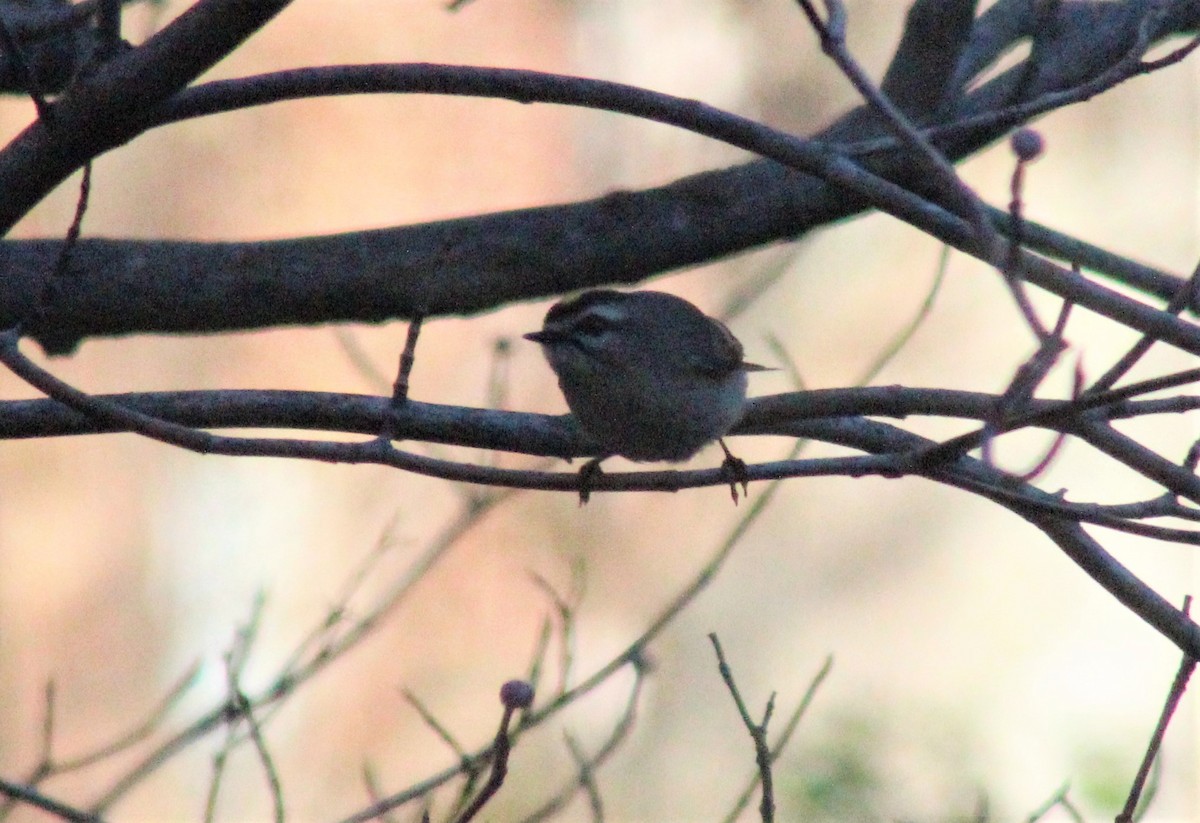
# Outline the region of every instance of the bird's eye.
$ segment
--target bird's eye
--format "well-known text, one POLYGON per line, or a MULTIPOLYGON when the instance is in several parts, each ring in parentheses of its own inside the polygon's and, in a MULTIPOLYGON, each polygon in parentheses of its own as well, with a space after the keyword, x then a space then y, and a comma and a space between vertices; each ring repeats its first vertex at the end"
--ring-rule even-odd
POLYGON ((609 320, 592 314, 581 316, 573 325, 573 330, 579 335, 586 337, 598 337, 602 335, 610 329, 612 324, 609 320))

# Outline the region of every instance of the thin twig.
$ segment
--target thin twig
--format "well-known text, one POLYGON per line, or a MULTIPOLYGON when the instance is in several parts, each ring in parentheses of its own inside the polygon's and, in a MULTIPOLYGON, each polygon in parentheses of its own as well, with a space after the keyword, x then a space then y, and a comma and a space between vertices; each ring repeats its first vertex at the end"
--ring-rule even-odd
POLYGON ((753 742, 757 767, 762 790, 760 805, 760 815, 763 823, 773 823, 775 812, 774 788, 771 769, 773 760, 767 736, 767 728, 774 710, 775 694, 770 694, 761 724, 754 722, 737 687, 716 633, 708 634, 718 660, 718 670, 733 699, 743 723, 750 735, 753 742))
POLYGON ((415 350, 422 326, 423 320, 423 314, 418 314, 412 318, 409 324, 404 347, 399 359, 397 376, 393 386, 392 404, 398 406, 407 401, 409 392, 409 379, 415 363, 415 350))
MULTIPOLYGON (((1153 345, 1158 339, 1152 335, 1144 334, 1130 349, 1084 392, 1086 396, 1108 390, 1127 374, 1153 345)), ((1196 311, 1200 296, 1200 264, 1198 264, 1188 279, 1181 284, 1163 311, 1176 316, 1186 309, 1196 311)))
MULTIPOLYGON (((1116 817, 1116 823, 1133 823, 1140 799, 1170 723, 1176 711, 1198 662, 1196 658, 1185 654, 1170 688, 1157 724, 1131 787, 1123 810, 1116 817)), ((1186 595, 1181 610, 1185 615, 1189 615, 1192 601, 1191 595, 1186 595)))
POLYGON ((410 689, 405 688, 401 691, 405 699, 417 712, 423 721, 435 734, 444 743, 451 749, 464 765, 470 766, 470 759, 464 749, 451 733, 410 689))
MULTIPOLYGON (((367 794, 368 800, 372 803, 377 803, 381 799, 382 795, 374 769, 368 764, 363 765, 362 774, 363 781, 367 794)), ((378 819, 386 823, 398 823, 398 819, 389 813, 382 813, 378 819)))
POLYGON ((104 745, 91 752, 69 760, 64 760, 55 764, 54 773, 60 774, 83 769, 121 753, 144 741, 161 726, 169 711, 174 708, 183 696, 198 680, 202 669, 200 662, 196 661, 191 664, 168 690, 159 703, 141 722, 112 742, 104 745))
POLYGON ((825 0, 827 19, 822 21, 810 1, 800 0, 801 7, 818 33, 823 52, 831 58, 867 103, 879 116, 879 121, 910 153, 912 160, 946 196, 960 216, 970 224, 980 249, 988 248, 995 232, 987 219, 977 195, 961 180, 948 160, 909 120, 906 115, 883 94, 849 52, 844 35, 848 17, 841 0, 825 0))
POLYGON ((604 804, 595 777, 592 765, 588 760, 579 742, 570 733, 564 733, 564 739, 577 770, 577 783, 583 791, 587 799, 594 823, 601 823, 604 818, 604 804))
MULTIPOLYGON (((814 699, 819 688, 832 670, 833 660, 832 656, 828 656, 816 674, 809 683, 800 701, 789 717, 775 744, 771 747, 770 756, 772 763, 777 760, 787 746, 814 699)), ((723 819, 723 823, 736 823, 742 812, 748 805, 753 794, 758 788, 762 772, 757 768, 730 810, 723 819)))
POLYGON ((576 624, 575 615, 585 591, 585 573, 582 561, 578 561, 572 564, 572 584, 570 594, 565 597, 559 594, 545 578, 535 572, 530 572, 530 577, 552 602, 559 626, 560 647, 558 685, 558 692, 564 691, 572 678, 575 652, 576 624))
POLYGON ((225 727, 224 739, 220 747, 213 756, 211 774, 205 797, 205 802, 203 819, 204 823, 214 823, 217 815, 217 807, 224 779, 228 757, 235 745, 237 734, 234 723, 228 723, 225 727))
POLYGON ((874 380, 884 368, 894 360, 915 336, 932 312, 937 297, 945 280, 951 249, 943 244, 934 278, 921 304, 910 320, 880 352, 872 363, 853 381, 853 385, 864 386, 874 380))
MULTIPOLYGON (((404 600, 415 584, 419 581, 502 500, 507 499, 508 494, 491 495, 485 505, 467 507, 434 538, 420 557, 409 566, 359 619, 345 624, 327 617, 316 632, 302 640, 297 650, 281 667, 274 681, 251 701, 255 709, 260 710, 276 705, 367 638, 404 600), (319 644, 313 641, 317 633, 323 634, 335 625, 342 627, 342 633, 319 644)), ((149 753, 115 782, 92 807, 96 811, 105 810, 192 743, 220 727, 225 721, 226 707, 223 705, 207 712, 149 753)), ((373 560, 369 560, 352 578, 343 597, 350 598, 373 560)), ((345 606, 335 609, 335 614, 344 614, 345 606)), ((381 549, 377 548, 371 558, 377 556, 381 549)))
MULTIPOLYGON (((526 680, 536 689, 541 690, 542 686, 542 677, 551 642, 554 634, 553 620, 547 615, 542 621, 528 668, 526 680)), ((557 690, 561 692, 562 686, 557 690)))
POLYGON ((468 823, 498 791, 502 786, 508 771, 508 760, 513 742, 509 734, 509 727, 513 714, 519 709, 527 709, 531 702, 533 695, 527 684, 516 681, 510 681, 501 688, 501 697, 504 707, 502 718, 491 749, 491 771, 487 782, 476 797, 459 816, 455 818, 455 823, 468 823), (512 692, 523 689, 529 689, 518 698, 512 696, 512 692))
POLYGON ((254 707, 244 693, 239 690, 237 694, 242 715, 247 724, 249 735, 262 768, 272 802, 273 816, 275 823, 284 823, 286 816, 280 778, 272 756, 266 744, 260 725, 254 715, 254 707))
POLYGON ((1085 819, 1068 797, 1070 787, 1070 783, 1064 783, 1047 800, 1027 817, 1027 823, 1037 823, 1047 816, 1054 808, 1061 808, 1068 816, 1073 823, 1085 823, 1085 819))
POLYGON ((240 741, 237 732, 238 721, 245 721, 248 732, 247 737, 252 742, 265 776, 272 801, 274 823, 284 823, 285 817, 284 804, 279 776, 262 733, 260 724, 254 713, 254 705, 241 688, 240 681, 260 628, 265 601, 261 593, 255 599, 250 618, 237 632, 234 643, 225 656, 227 696, 226 700, 227 734, 226 742, 214 762, 214 776, 206 805, 206 820, 214 820, 219 784, 229 755, 240 741))
POLYGON ((43 282, 42 286, 33 302, 33 306, 28 315, 22 318, 20 329, 32 329, 42 325, 46 322, 67 283, 78 242, 82 234, 82 224, 90 203, 92 165, 90 161, 84 164, 81 174, 79 190, 72 221, 68 228, 61 248, 55 259, 53 267, 43 282))
POLYGON ((9 798, 35 807, 72 823, 103 823, 102 817, 80 810, 49 797, 42 793, 30 787, 10 782, 0 778, 0 793, 9 798))
POLYGON ((982 429, 980 445, 984 462, 990 466, 994 466, 991 449, 995 437, 1009 428, 1005 421, 1026 412, 1038 389, 1067 347, 1064 336, 1066 326, 1073 304, 1066 300, 1062 305, 1054 330, 1045 332, 1036 351, 1018 368, 1005 390, 997 401, 994 413, 982 429))
MULTIPOLYGON (((37 762, 22 782, 31 791, 36 791, 36 787, 48 777, 54 774, 53 742, 56 719, 56 685, 54 679, 49 679, 43 689, 43 709, 40 740, 40 750, 37 762)), ((10 796, 0 806, 0 820, 5 820, 17 804, 17 799, 10 796)))
POLYGON ((589 759, 580 749, 572 745, 570 734, 566 736, 577 766, 577 773, 575 778, 534 812, 522 819, 520 823, 540 823, 553 817, 561 811, 581 789, 588 795, 594 817, 602 808, 598 790, 594 782, 595 773, 617 750, 633 730, 637 711, 646 678, 651 670, 643 657, 633 659, 634 680, 628 694, 623 711, 606 740, 589 759))
POLYGON ((352 367, 363 379, 371 391, 385 393, 394 387, 394 382, 375 363, 359 339, 354 330, 340 326, 335 326, 332 331, 336 341, 352 367))
POLYGON ((1041 153, 1041 141, 1032 130, 1022 129, 1014 135, 1012 142, 1017 157, 1010 183, 1011 198, 1009 208, 1011 231, 1009 235, 1009 249, 1006 261, 1001 271, 1023 318, 1038 340, 1044 342, 1050 335, 1041 322, 1025 288, 1019 263, 1021 250, 1024 243, 1023 192, 1025 173, 1028 164, 1041 153), (1022 151, 1026 144, 1036 143, 1034 148, 1022 151))
MULTIPOLYGON (((630 645, 587 678, 570 689, 556 696, 538 710, 531 712, 522 720, 521 729, 529 729, 544 722, 608 681, 614 674, 627 666, 639 667, 644 665, 644 649, 668 627, 713 580, 748 530, 766 510, 781 486, 773 481, 754 500, 694 578, 669 602, 630 645)), ((459 766, 444 770, 345 819, 342 823, 365 823, 384 812, 421 797, 459 776, 461 772, 459 766)), ((473 757, 482 760, 488 756, 490 750, 486 749, 473 757)))

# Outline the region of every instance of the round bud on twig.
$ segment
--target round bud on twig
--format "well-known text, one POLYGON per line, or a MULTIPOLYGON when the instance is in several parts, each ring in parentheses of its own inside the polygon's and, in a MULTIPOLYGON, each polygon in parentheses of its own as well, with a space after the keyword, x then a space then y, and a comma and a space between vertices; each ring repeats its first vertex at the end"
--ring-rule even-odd
POLYGON ((527 708, 532 704, 534 697, 534 690, 532 685, 522 680, 510 680, 502 685, 500 692, 500 700, 507 709, 522 709, 527 708))
POLYGON ((1028 128, 1021 128, 1014 133, 1010 139, 1010 145, 1014 153, 1021 162, 1029 162, 1037 158, 1043 153, 1045 146, 1045 140, 1038 131, 1028 128))

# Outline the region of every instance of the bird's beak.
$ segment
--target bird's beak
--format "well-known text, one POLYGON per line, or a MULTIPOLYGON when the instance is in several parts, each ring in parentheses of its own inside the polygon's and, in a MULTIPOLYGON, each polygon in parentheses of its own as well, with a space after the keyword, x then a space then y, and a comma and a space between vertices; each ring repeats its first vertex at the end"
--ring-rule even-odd
POLYGON ((553 333, 544 329, 542 330, 528 333, 523 335, 523 338, 544 345, 552 342, 558 337, 553 333))

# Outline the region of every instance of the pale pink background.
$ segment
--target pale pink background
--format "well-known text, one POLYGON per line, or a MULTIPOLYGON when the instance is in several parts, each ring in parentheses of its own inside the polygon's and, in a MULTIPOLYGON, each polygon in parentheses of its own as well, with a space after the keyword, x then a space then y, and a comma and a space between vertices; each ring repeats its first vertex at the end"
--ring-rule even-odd
MULTIPOLYGON (((754 767, 748 740, 718 679, 706 633, 718 631, 746 696, 758 710, 775 690, 784 716, 828 653, 836 666, 777 773, 782 819, 795 819, 788 791, 830 768, 831 751, 855 752, 887 777, 857 819, 928 819, 970 815, 983 792, 996 819, 1022 818, 1069 780, 1078 803, 1099 819, 1118 810, 1104 793, 1125 790, 1177 664, 1177 651, 1117 605, 1030 527, 986 502, 920 480, 791 480, 697 605, 651 648, 656 665, 633 737, 598 777, 609 821, 718 820, 754 767)), ((2 444, 0 469, 0 775, 19 779, 37 759, 45 681, 58 684, 56 752, 67 758, 113 738, 142 719, 189 662, 203 660, 204 675, 170 720, 179 725, 221 699, 222 657, 260 590, 267 600, 247 687, 261 685, 296 642, 323 619, 346 579, 381 538, 396 544, 376 574, 383 587, 455 516, 470 490, 384 469, 196 456, 127 436, 2 444)), ((739 161, 739 152, 681 132, 593 112, 456 98, 371 96, 289 103, 155 131, 97 162, 87 235, 224 239, 274 238, 351 230, 575 200, 739 161)), ((550 605, 529 578, 533 571, 567 591, 573 565, 586 564, 586 593, 579 617, 576 672, 585 676, 620 650, 703 563, 742 512, 717 488, 666 495, 599 495, 583 510, 569 494, 523 493, 492 514, 430 574, 378 635, 300 692, 266 729, 293 820, 332 820, 366 804, 360 769, 368 761, 391 792, 455 762, 399 694, 409 687, 472 749, 494 733, 499 683, 523 673, 550 605)), ((455 15, 434 0, 304 0, 211 73, 223 77, 318 63, 432 61, 529 68, 610 78, 703 100, 802 133, 812 132, 855 101, 851 88, 823 58, 795 3, 722 0, 477 0, 455 15)), ((1180 273, 1198 258, 1196 59, 1041 122, 1049 154, 1032 169, 1026 195, 1030 217, 1180 273)), ((939 246, 896 220, 875 215, 724 263, 654 281, 717 312, 726 297, 770 267, 789 268, 765 298, 732 323, 754 361, 772 361, 766 335, 778 335, 812 387, 849 385, 915 311, 935 273, 939 246)), ((350 363, 330 328, 189 339, 149 338, 94 342, 49 366, 87 391, 247 387, 382 392, 350 363)), ((999 391, 1032 348, 995 273, 956 253, 932 318, 878 382, 999 391)), ((426 324, 412 387, 418 400, 483 405, 494 342, 537 327, 545 304, 426 324)), ((561 730, 596 746, 623 702, 623 677, 517 748, 509 780, 487 819, 516 819, 572 772, 561 730)), ((114 820, 199 820, 217 734, 134 791, 112 814, 114 820)), ((1169 736, 1156 822, 1197 819, 1197 717, 1189 697, 1169 736)), ((1120 558, 1175 603, 1200 584, 1194 550, 1102 534, 1120 558)), ((907 3, 850 2, 852 48, 877 77, 894 45, 907 3)), ((1080 448, 1071 448, 1043 485, 1129 500, 1145 490, 1080 448)), ((564 404, 536 347, 518 340, 511 355, 508 407, 558 413, 564 404)), ((257 761, 244 748, 228 774, 219 820, 265 819, 270 811, 257 761)), ((1078 312, 1071 330, 1091 374, 1098 374, 1130 339, 1078 312)), ((1002 146, 964 164, 962 173, 990 203, 1005 204, 1011 160, 1002 146)), ((19 226, 19 236, 58 236, 70 221, 76 189, 68 183, 19 226)), ((391 369, 405 333, 401 324, 351 330, 384 373, 391 369)), ((47 784, 50 794, 83 803, 130 760, 47 784)), ((1180 451, 1196 436, 1194 419, 1156 419, 1149 440, 1180 451)), ((0 130, 14 135, 31 117, 26 101, 0 105, 0 130)), ((1022 467, 1047 444, 1038 438, 1001 447, 1001 459, 1022 467)), ((786 442, 733 440, 747 460, 782 456, 786 442)), ((1155 353, 1143 374, 1190 365, 1181 355, 1155 353)), ((779 373, 754 378, 754 394, 789 390, 779 373)), ((0 376, 3 397, 33 396, 15 378, 0 376)), ((145 9, 130 15, 130 39, 150 22, 145 9)), ((920 422, 921 432, 945 434, 958 428, 920 422)), ((578 802, 563 819, 589 819, 578 802)), ((1066 391, 1065 371, 1048 390, 1066 391)))

